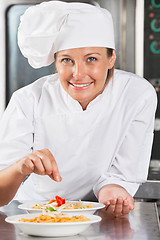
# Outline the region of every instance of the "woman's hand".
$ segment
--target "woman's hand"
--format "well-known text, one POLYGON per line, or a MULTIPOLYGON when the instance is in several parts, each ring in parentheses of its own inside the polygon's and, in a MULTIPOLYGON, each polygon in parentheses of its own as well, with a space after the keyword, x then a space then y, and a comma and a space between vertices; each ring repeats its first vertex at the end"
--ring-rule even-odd
POLYGON ((15 195, 19 187, 24 180, 26 176, 30 174, 31 173, 35 173, 41 175, 47 175, 53 180, 58 182, 62 180, 62 179, 59 172, 57 164, 53 156, 49 150, 47 149, 42 149, 44 150, 40 150, 36 151, 20 160, 14 163, 8 167, 0 171, 0 190, 1 194, 0 201, 0 206, 2 206, 8 204, 15 195))
POLYGON ((62 179, 59 172, 57 164, 51 152, 47 149, 41 149, 43 150, 38 150, 34 152, 20 160, 16 162, 19 172, 24 176, 26 176, 30 174, 31 173, 35 173, 39 175, 47 175, 53 180, 58 182, 62 180, 62 179))
POLYGON ((109 216, 114 216, 116 217, 128 215, 129 211, 134 209, 134 200, 132 196, 122 187, 119 185, 113 184, 109 184, 104 186, 99 190, 98 195, 98 201, 106 205, 106 211, 109 216))

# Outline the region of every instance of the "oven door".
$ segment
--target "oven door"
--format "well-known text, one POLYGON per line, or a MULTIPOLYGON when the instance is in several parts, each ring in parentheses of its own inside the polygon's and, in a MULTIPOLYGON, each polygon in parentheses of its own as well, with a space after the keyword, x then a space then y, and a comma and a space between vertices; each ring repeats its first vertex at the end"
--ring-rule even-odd
POLYGON ((146 183, 142 184, 138 191, 136 195, 137 198, 156 199, 160 199, 160 146, 159 148, 160 140, 160 80, 160 69, 159 65, 160 61, 160 0, 137 0, 136 9, 136 39, 135 43, 136 49, 135 47, 136 55, 136 66, 135 73, 147 79, 154 86, 157 93, 158 103, 155 121, 154 138, 151 158, 148 177, 148 181, 146 183))

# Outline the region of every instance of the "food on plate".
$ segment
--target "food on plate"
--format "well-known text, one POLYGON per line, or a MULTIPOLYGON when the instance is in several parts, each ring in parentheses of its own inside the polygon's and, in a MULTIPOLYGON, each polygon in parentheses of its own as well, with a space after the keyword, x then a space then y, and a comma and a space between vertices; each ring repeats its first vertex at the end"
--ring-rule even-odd
POLYGON ((81 201, 80 199, 79 201, 75 203, 69 202, 67 202, 64 209, 81 209, 92 208, 92 203, 87 204, 89 205, 84 205, 81 201))
POLYGON ((82 203, 80 199, 78 202, 71 202, 67 201, 67 203, 64 197, 64 199, 58 196, 55 196, 55 199, 51 199, 49 202, 42 204, 38 203, 34 206, 31 208, 36 209, 47 209, 51 211, 53 211, 65 209, 83 209, 92 208, 92 203, 86 204, 82 203))
POLYGON ((65 214, 59 212, 53 213, 49 213, 45 212, 39 216, 32 219, 21 218, 19 221, 21 222, 25 222, 40 223, 56 223, 73 222, 77 222, 90 221, 90 219, 85 217, 84 215, 71 216, 71 217, 65 214))
POLYGON ((58 196, 55 196, 55 197, 57 204, 58 208, 59 207, 64 204, 65 204, 65 199, 62 198, 58 196))
POLYGON ((65 204, 66 200, 65 202, 65 197, 64 199, 58 196, 55 196, 55 199, 51 199, 49 202, 42 204, 37 203, 36 205, 31 208, 36 209, 43 209, 47 206, 50 207, 48 206, 54 207, 52 206, 57 207, 59 207, 64 204, 65 204))

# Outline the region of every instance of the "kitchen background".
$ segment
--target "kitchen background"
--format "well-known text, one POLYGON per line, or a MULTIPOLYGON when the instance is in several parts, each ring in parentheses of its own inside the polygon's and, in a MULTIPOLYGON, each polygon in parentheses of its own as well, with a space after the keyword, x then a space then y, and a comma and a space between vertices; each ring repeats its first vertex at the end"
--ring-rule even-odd
MULTIPOLYGON (((112 13, 114 22, 117 60, 116 61, 116 68, 132 72, 144 77, 153 84, 156 90, 158 99, 160 98, 160 0, 87 0, 89 1, 77 0, 80 1, 92 4, 106 8, 112 13)), ((21 54, 18 48, 17 41, 17 30, 20 17, 29 6, 35 4, 42 2, 41 0, 0 0, 0 65, 0 116, 1 116, 13 92, 18 89, 32 82, 40 77, 55 72, 54 64, 37 70, 30 67, 26 59, 21 54)), ((138 191, 135 198, 145 201, 157 201, 158 205, 160 200, 160 128, 160 105, 158 105, 155 122, 155 134, 151 159, 150 164, 148 179, 147 183, 143 184, 138 191)))

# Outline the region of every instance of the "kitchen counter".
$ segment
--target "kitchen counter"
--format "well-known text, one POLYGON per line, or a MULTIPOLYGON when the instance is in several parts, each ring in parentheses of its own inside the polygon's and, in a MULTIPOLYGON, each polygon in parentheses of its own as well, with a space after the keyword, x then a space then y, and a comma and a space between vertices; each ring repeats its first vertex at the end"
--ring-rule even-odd
POLYGON ((28 236, 23 234, 18 228, 11 224, 5 222, 5 217, 18 214, 26 213, 26 212, 17 208, 19 203, 17 201, 13 201, 11 204, 0 208, 0 240, 34 240, 38 239, 45 240, 101 240, 124 240, 122 239, 131 240, 129 239, 136 240, 160 240, 160 230, 159 221, 156 203, 148 202, 135 202, 135 208, 127 217, 115 218, 107 218, 105 211, 103 210, 98 211, 96 214, 102 217, 102 221, 98 224, 96 223, 90 226, 86 231, 79 235, 69 237, 47 238, 41 237, 43 238, 28 236))

